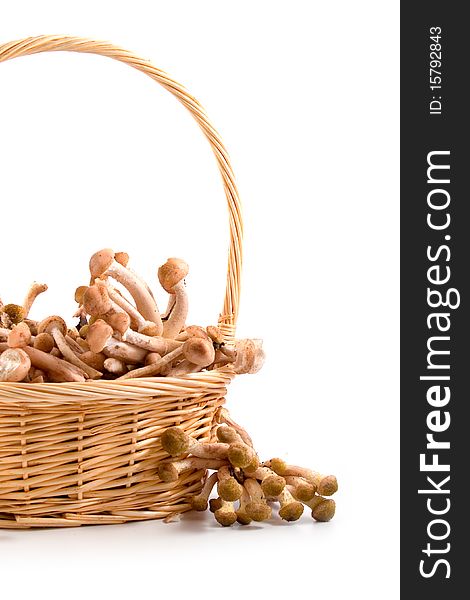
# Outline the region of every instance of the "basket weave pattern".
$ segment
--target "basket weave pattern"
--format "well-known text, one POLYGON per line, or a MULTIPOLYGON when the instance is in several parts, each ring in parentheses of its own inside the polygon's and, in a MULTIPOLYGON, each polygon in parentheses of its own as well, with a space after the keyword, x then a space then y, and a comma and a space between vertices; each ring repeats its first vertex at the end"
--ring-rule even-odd
MULTIPOLYGON (((0 382, 0 528, 21 528, 116 523, 138 520, 161 518, 189 510, 188 495, 199 492, 205 475, 203 471, 187 471, 174 483, 162 483, 157 476, 158 463, 166 457, 159 441, 160 432, 175 424, 199 439, 212 438, 215 411, 224 401, 227 386, 233 377, 231 370, 226 368, 176 378, 159 377, 118 381, 89 381, 82 383, 25 384, 0 382)), ((145 73, 174 95, 191 113, 211 145, 221 174, 229 211, 230 239, 226 292, 222 311, 218 323, 228 344, 233 341, 238 312, 242 255, 242 221, 239 197, 228 155, 220 138, 199 102, 179 84, 149 62, 108 43, 63 36, 40 36, 0 45, 0 62, 13 58, 48 51, 70 51, 100 54, 123 62, 145 73)))

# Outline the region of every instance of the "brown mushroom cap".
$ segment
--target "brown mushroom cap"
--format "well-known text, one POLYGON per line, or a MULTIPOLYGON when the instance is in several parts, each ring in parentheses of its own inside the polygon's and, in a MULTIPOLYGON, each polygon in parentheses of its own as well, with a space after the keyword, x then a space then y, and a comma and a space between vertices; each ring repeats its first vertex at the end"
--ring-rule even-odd
POLYGON ((8 335, 7 344, 12 348, 18 348, 26 346, 30 343, 31 339, 31 332, 27 324, 23 322, 18 323, 20 324, 14 325, 12 329, 8 335))
POLYGON ((286 484, 285 479, 278 475, 274 474, 273 475, 269 475, 264 478, 261 483, 261 488, 264 494, 269 497, 275 497, 279 496, 285 487, 286 484))
POLYGON ((169 258, 165 264, 158 268, 158 278, 162 286, 168 293, 172 293, 174 286, 186 277, 189 271, 189 266, 184 260, 176 258, 169 258))
POLYGON ((48 333, 43 332, 37 335, 34 340, 33 345, 34 348, 44 352, 49 353, 54 348, 55 344, 53 337, 48 333))
POLYGON ((326 522, 332 519, 335 513, 335 509, 336 507, 334 499, 325 499, 324 501, 320 502, 317 506, 313 508, 312 513, 312 517, 317 521, 322 522, 326 522))
POLYGON ((271 517, 272 511, 271 507, 265 502, 255 501, 247 503, 246 508, 246 515, 254 521, 260 522, 268 519, 271 517))
POLYGON ((300 502, 294 500, 294 501, 288 503, 283 506, 279 511, 279 516, 284 520, 289 522, 298 520, 302 516, 304 508, 300 502))
POLYGON ((87 313, 93 316, 98 316, 103 315, 110 311, 112 307, 112 303, 109 297, 106 287, 94 285, 89 287, 88 287, 83 296, 83 305, 87 313))
POLYGON ((90 259, 89 266, 91 276, 93 280, 97 278, 102 276, 108 269, 114 261, 115 254, 112 249, 107 248, 99 251, 94 254, 90 259))
POLYGON ((68 328, 64 320, 59 316, 54 315, 48 317, 40 322, 38 325, 38 334, 44 333, 48 333, 52 335, 52 330, 57 329, 65 336, 67 333, 68 328))
POLYGON ((111 326, 100 318, 88 327, 86 340, 89 345, 91 352, 96 353, 100 353, 103 349, 105 345, 108 340, 113 334, 113 330, 111 326))
POLYGON ((160 438, 161 444, 165 451, 172 456, 176 456, 187 452, 191 446, 193 441, 191 437, 178 427, 174 426, 167 429, 163 432, 160 438))
POLYGON ((128 253, 120 251, 115 253, 114 258, 118 263, 125 267, 127 267, 127 266, 129 262, 129 257, 128 253))
POLYGON ((243 487, 232 477, 228 477, 218 482, 217 487, 218 493, 221 498, 227 501, 234 501, 239 499, 242 495, 243 491, 243 487))
POLYGON ((8 348, 0 355, 0 381, 5 382, 20 382, 26 377, 31 367, 31 362, 29 356, 21 348, 8 348))
POLYGON ((24 320, 25 312, 23 306, 18 305, 14 304, 7 304, 2 307, 1 310, 3 312, 8 316, 12 324, 17 324, 24 320))
POLYGON ((253 449, 245 444, 239 442, 235 442, 230 444, 228 451, 228 458, 231 463, 234 467, 244 468, 248 466, 251 462, 255 453, 253 449))
POLYGON ((79 303, 77 304, 82 304, 83 302, 83 297, 88 288, 88 286, 80 286, 76 288, 74 296, 75 302, 79 303))
POLYGON ((209 365, 214 361, 215 353, 212 342, 203 338, 193 337, 183 343, 183 354, 188 361, 199 366, 204 367, 209 365))

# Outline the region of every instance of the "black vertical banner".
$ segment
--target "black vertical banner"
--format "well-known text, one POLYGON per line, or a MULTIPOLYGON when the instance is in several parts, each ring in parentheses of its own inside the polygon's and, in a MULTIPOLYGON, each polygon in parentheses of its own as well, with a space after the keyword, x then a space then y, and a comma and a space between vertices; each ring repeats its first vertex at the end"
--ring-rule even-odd
POLYGON ((465 2, 401 2, 401 336, 401 598, 451 599, 469 596, 466 581, 470 574, 469 552, 466 548, 470 529, 465 507, 470 507, 470 422, 468 418, 470 395, 465 379, 470 376, 469 316, 470 239, 470 100, 468 96, 470 67, 470 27, 464 13, 468 7, 465 2))

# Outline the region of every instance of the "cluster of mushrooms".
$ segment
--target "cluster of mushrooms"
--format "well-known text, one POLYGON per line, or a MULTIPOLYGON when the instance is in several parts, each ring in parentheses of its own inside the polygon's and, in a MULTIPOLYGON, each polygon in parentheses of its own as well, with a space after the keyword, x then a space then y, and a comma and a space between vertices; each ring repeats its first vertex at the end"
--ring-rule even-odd
POLYGON ((216 430, 217 442, 199 442, 177 426, 166 429, 161 436, 162 447, 173 458, 160 464, 158 468, 158 477, 165 482, 177 481, 181 473, 190 469, 205 469, 214 471, 207 477, 200 493, 190 498, 192 508, 197 511, 204 511, 209 507, 218 523, 224 526, 230 526, 237 522, 242 525, 268 520, 272 517, 272 502, 279 503, 278 517, 286 521, 297 521, 302 515, 306 505, 310 510, 314 520, 324 522, 331 520, 335 513, 335 501, 329 497, 338 490, 336 476, 324 475, 306 468, 287 464, 284 460, 276 457, 261 464, 251 439, 245 430, 231 418, 227 410, 222 407, 217 411, 216 420, 219 424, 216 430), (218 497, 210 497, 215 486, 218 497))
POLYGON ((92 255, 89 265, 91 278, 88 286, 79 286, 74 295, 79 308, 73 316, 79 319, 76 326, 69 328, 62 317, 54 315, 38 321, 29 318, 30 310, 37 296, 47 290, 47 284, 32 283, 22 305, 0 303, 0 381, 34 383, 55 382, 81 382, 100 379, 124 379, 157 376, 178 377, 205 369, 210 370, 230 364, 236 373, 255 373, 261 368, 264 358, 261 340, 236 340, 233 346, 225 345, 222 333, 217 327, 186 326, 188 302, 184 281, 189 269, 187 264, 183 259, 170 258, 158 270, 158 279, 163 288, 169 295, 167 308, 164 314, 160 312, 149 285, 128 266, 129 258, 127 253, 104 249, 92 255))

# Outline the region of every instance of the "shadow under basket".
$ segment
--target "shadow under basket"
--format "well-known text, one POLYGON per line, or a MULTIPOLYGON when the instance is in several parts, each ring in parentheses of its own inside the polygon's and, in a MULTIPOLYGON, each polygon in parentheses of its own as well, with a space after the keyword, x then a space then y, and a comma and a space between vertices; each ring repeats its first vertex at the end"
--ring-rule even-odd
MULTIPOLYGON (((160 462, 168 457, 161 447, 160 434, 168 427, 176 425, 199 440, 212 439, 216 410, 224 403, 227 386, 235 374, 229 367, 175 378, 159 377, 109 381, 101 380, 82 383, 50 383, 36 384, 0 382, 0 528, 63 527, 91 524, 112 524, 132 521, 163 518, 189 510, 188 496, 200 492, 206 473, 200 470, 187 471, 174 483, 165 483, 158 479, 157 469, 160 462)), ((223 310, 218 322, 227 346, 233 343, 239 303, 239 289, 242 255, 242 221, 239 197, 228 155, 218 134, 209 121, 203 108, 182 86, 149 62, 109 43, 64 36, 38 36, 0 45, 0 63, 12 58, 48 51, 69 51, 99 54, 125 63, 148 75, 176 97, 192 114, 212 147, 223 182, 229 213, 230 239, 227 282, 223 310)))

